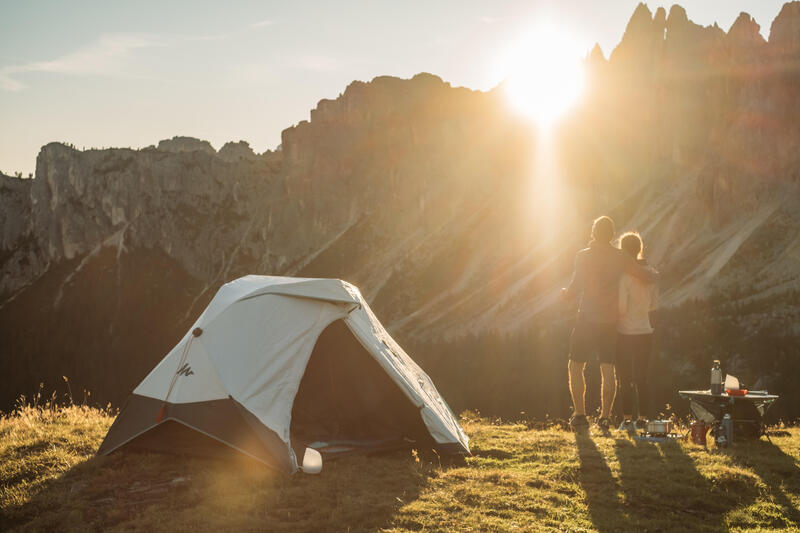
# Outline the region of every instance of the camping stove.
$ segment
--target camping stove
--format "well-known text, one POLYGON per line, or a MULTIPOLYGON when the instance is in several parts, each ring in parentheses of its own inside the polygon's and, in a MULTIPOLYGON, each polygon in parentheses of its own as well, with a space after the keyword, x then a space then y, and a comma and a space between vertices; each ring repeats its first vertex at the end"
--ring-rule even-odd
POLYGON ((646 427, 645 433, 650 436, 659 437, 665 437, 671 433, 673 428, 672 420, 651 420, 647 422, 646 427))

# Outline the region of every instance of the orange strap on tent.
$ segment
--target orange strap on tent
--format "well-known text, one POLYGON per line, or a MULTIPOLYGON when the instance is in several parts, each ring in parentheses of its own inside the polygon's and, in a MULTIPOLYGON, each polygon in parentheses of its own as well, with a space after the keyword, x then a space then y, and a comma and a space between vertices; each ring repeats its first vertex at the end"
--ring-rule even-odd
POLYGON ((166 402, 167 401, 163 402, 156 419, 156 423, 160 423, 163 419, 164 415, 166 411, 166 402))
POLYGON ((191 345, 194 338, 200 336, 204 331, 200 328, 195 328, 192 333, 185 346, 178 364, 178 368, 175 373, 172 379, 168 390, 160 409, 156 419, 156 423, 160 423, 163 419, 166 411, 167 402, 179 375, 180 370, 184 364, 188 354, 191 345))

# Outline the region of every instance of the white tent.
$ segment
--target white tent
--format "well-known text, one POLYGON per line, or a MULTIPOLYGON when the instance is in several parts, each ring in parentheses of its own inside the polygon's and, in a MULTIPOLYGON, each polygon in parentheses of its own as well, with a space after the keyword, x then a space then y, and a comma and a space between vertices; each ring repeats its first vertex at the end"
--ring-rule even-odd
POLYGON ((400 444, 426 443, 449 452, 468 453, 468 438, 427 375, 385 331, 355 286, 340 280, 256 276, 247 276, 223 285, 186 335, 136 387, 107 434, 97 454, 108 454, 124 446, 192 453, 219 453, 233 449, 288 473, 321 468, 320 455, 305 446, 334 450, 336 443, 351 447, 389 447, 400 444))

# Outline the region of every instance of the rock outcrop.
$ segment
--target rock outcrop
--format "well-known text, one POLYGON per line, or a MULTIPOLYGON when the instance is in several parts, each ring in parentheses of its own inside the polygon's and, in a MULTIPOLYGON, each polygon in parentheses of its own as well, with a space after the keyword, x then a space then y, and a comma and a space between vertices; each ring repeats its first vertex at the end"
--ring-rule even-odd
MULTIPOLYGON (((229 249, 232 242, 239 244, 238 253, 249 253, 267 262, 273 260, 263 248, 263 238, 250 231, 254 223, 264 215, 253 206, 255 199, 273 196, 282 187, 277 173, 266 159, 248 159, 235 166, 214 151, 174 149, 142 150, 119 149, 79 151, 59 143, 51 143, 43 148, 37 159, 36 178, 16 187, 15 194, 2 194, 3 201, 16 205, 20 216, 7 216, 4 242, 25 239, 34 244, 37 261, 31 262, 32 270, 23 276, 4 276, 6 293, 13 292, 44 272, 48 265, 84 257, 100 247, 111 245, 122 248, 130 246, 162 250, 183 264, 192 275, 202 279, 210 279, 225 268, 218 252, 229 249), (256 240, 260 243, 257 250, 250 248, 256 240)), ((13 255, 23 252, 11 246, 4 249, 13 255)), ((3 182, 13 184, 15 180, 5 178, 3 182)))
POLYGON ((200 152, 212 155, 217 153, 208 141, 185 136, 176 136, 171 139, 161 140, 156 148, 162 151, 174 153, 193 152, 200 152))
POLYGON ((236 162, 242 160, 248 160, 252 161, 257 159, 257 156, 246 141, 240 141, 238 142, 228 142, 220 149, 218 155, 224 160, 230 162, 236 162))

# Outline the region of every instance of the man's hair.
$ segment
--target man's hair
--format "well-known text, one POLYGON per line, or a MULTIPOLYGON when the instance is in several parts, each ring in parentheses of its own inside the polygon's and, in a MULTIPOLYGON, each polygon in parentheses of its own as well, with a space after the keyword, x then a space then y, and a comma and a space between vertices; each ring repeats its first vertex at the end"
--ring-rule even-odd
POLYGON ((643 247, 641 238, 638 232, 632 231, 631 232, 627 232, 621 236, 620 243, 621 249, 629 254, 636 259, 642 259, 642 249, 643 247))
POLYGON ((613 239, 615 232, 614 222, 609 216, 601 216, 593 221, 591 234, 592 240, 597 242, 608 243, 613 239))

